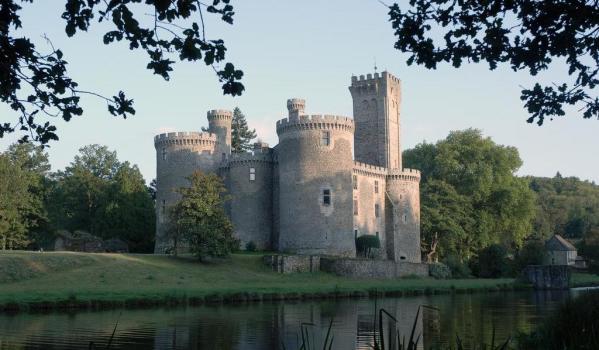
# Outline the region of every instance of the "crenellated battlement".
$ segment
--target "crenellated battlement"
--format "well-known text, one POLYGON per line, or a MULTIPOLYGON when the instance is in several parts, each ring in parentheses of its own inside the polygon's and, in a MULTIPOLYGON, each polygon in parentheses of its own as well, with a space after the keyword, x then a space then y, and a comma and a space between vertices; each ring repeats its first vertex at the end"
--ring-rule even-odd
POLYGON ((261 165, 269 165, 273 162, 273 158, 271 150, 263 151, 257 151, 259 150, 251 152, 240 152, 232 153, 226 161, 226 162, 221 165, 220 169, 252 164, 261 165))
POLYGON ((276 122, 276 126, 277 134, 280 134, 290 130, 321 129, 334 129, 353 132, 354 128, 354 124, 353 119, 345 116, 325 115, 299 115, 301 116, 282 119, 276 122))
POLYGON ((374 73, 374 76, 371 74, 356 76, 351 76, 351 83, 350 90, 352 94, 375 93, 389 81, 400 84, 400 79, 385 71, 380 74, 378 73, 374 73))
POLYGON ((377 166, 356 161, 354 161, 354 165, 353 172, 355 174, 371 176, 384 177, 387 175, 388 169, 386 168, 377 166))
POLYGON ((233 112, 229 110, 224 110, 220 109, 218 110, 211 110, 207 112, 207 115, 208 121, 215 120, 232 120, 233 114, 233 112))
POLYGON ((379 81, 383 79, 388 79, 395 82, 399 83, 400 79, 398 78, 386 71, 384 71, 380 74, 378 73, 374 73, 374 76, 370 73, 365 76, 364 75, 356 76, 352 76, 351 79, 352 85, 357 84, 362 84, 371 82, 375 81, 379 81))
POLYGON ((164 133, 154 136, 154 143, 156 147, 160 145, 168 145, 177 144, 181 145, 190 144, 188 145, 197 144, 203 144, 212 145, 216 144, 217 140, 216 134, 211 133, 203 132, 173 132, 169 133, 164 133))
POLYGON ((421 177, 421 173, 419 170, 407 168, 402 169, 404 170, 396 169, 389 169, 388 172, 387 178, 391 180, 401 180, 414 181, 419 182, 421 177))
POLYGON ((305 106, 305 101, 304 99, 296 98, 292 98, 287 100, 287 105, 289 116, 290 117, 297 117, 300 115, 304 114, 305 106))

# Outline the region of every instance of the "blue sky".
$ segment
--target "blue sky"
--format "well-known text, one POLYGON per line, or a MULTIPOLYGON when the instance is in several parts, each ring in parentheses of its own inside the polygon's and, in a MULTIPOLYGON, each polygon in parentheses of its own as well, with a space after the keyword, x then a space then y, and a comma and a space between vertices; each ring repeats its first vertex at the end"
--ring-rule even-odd
MULTIPOLYGON (((574 111, 541 127, 525 123, 527 115, 519 99, 521 86, 530 86, 536 81, 559 81, 568 74, 565 66, 558 64, 549 72, 537 77, 512 72, 506 67, 491 72, 486 65, 467 65, 460 69, 445 66, 433 71, 405 64, 406 56, 393 48, 394 39, 386 8, 376 0, 334 1, 289 1, 285 0, 235 1, 236 13, 234 26, 211 20, 206 29, 210 38, 223 38, 228 48, 228 59, 244 71, 246 91, 242 97, 223 96, 215 74, 201 63, 178 63, 169 83, 147 70, 145 52, 130 52, 124 44, 103 45, 101 35, 109 26, 94 24, 91 31, 68 39, 64 33, 64 22, 60 17, 64 1, 53 0, 24 4, 22 33, 31 37, 42 49, 45 44, 41 36, 45 33, 64 53, 69 65, 69 74, 80 83, 81 89, 95 91, 109 96, 122 89, 135 100, 136 115, 126 120, 109 116, 104 102, 93 97, 83 98, 84 115, 66 123, 56 119, 60 141, 52 143, 49 152, 53 170, 61 169, 71 161, 79 148, 90 143, 104 144, 117 151, 119 158, 137 164, 148 182, 155 177, 154 135, 166 131, 193 131, 207 125, 206 111, 210 109, 232 109, 238 105, 246 115, 250 126, 257 129, 260 138, 272 145, 278 143, 274 123, 286 115, 286 98, 295 97, 306 98, 306 113, 352 115, 352 105, 348 87, 351 75, 372 73, 375 58, 380 71, 387 70, 402 80, 402 146, 407 149, 423 141, 434 142, 447 136, 449 131, 472 127, 480 129, 497 143, 518 147, 523 163, 519 175, 553 176, 557 172, 599 182, 599 120, 584 120, 574 111)), ((13 120, 14 115, 6 106, 0 105, 0 121, 13 120)), ((17 137, 0 138, 0 150, 5 149, 17 137)))

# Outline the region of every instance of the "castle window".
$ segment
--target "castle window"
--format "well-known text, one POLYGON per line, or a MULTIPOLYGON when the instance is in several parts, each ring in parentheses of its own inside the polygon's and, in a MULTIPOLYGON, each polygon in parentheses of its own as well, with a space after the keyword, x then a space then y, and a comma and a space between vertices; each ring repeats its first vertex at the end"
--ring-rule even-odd
POLYGON ((403 223, 407 223, 407 214, 404 214, 403 217, 403 223))
POLYGON ((166 213, 166 205, 165 200, 162 200, 162 214, 165 215, 166 213))
POLYGON ((329 146, 330 144, 330 131, 322 131, 321 138, 322 136, 321 143, 321 144, 325 146, 329 146))
POLYGON ((374 185, 374 193, 379 193, 379 182, 375 180, 374 185))
POLYGON ((380 232, 376 231, 376 237, 379 238, 379 233, 380 232))
POLYGON ((166 160, 166 157, 167 153, 166 148, 162 148, 162 160, 166 160))
POLYGON ((353 175, 353 189, 358 189, 358 186, 357 175, 353 175))
POLYGON ((358 215, 358 200, 354 200, 353 203, 354 204, 353 207, 353 213, 354 215, 358 215))
POLYGON ((255 176, 256 176, 255 172, 255 168, 250 168, 249 171, 249 180, 251 181, 255 181, 255 176))
POLYGON ((330 189, 324 189, 323 192, 323 205, 327 206, 331 205, 331 193, 330 189))
POLYGON ((356 239, 358 236, 358 229, 354 229, 354 234, 356 239))
POLYGON ((379 215, 379 210, 380 212, 379 204, 375 204, 375 217, 377 217, 378 219, 379 215))

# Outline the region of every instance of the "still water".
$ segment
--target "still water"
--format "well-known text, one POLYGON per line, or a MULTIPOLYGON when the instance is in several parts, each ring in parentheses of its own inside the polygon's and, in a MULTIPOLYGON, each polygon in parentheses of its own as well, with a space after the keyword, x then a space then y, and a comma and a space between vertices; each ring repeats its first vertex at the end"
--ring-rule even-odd
MULTIPOLYGON (((340 300, 244 304, 194 307, 92 312, 0 315, 0 349, 72 349, 87 348, 92 341, 98 349, 105 348, 118 320, 116 331, 110 349, 276 349, 299 349, 298 340, 301 336, 300 325, 305 322, 312 343, 321 344, 332 318, 333 349, 370 349, 373 339, 374 299, 348 299, 340 300)), ((494 328, 497 340, 506 339, 521 331, 529 331, 567 298, 575 296, 578 291, 544 292, 499 292, 491 293, 425 296, 381 299, 376 302, 397 319, 397 324, 384 324, 385 334, 398 332, 408 339, 419 305, 432 306, 438 310, 426 309, 416 323, 416 333, 420 335, 419 347, 427 349, 434 344, 455 345, 456 334, 469 344, 490 343, 494 328)))

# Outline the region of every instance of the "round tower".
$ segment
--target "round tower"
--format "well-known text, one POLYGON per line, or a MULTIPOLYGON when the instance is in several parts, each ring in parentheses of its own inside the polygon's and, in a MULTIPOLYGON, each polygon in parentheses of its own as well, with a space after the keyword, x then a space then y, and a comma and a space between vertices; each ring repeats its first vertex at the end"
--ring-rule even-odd
POLYGON ((288 114, 290 118, 298 118, 299 116, 304 114, 305 106, 305 101, 306 100, 297 98, 287 99, 287 104, 288 114))
POLYGON ((279 142, 277 147, 279 192, 278 239, 278 250, 302 254, 322 254, 342 256, 355 256, 355 245, 353 231, 352 171, 353 165, 352 154, 354 125, 352 118, 324 115, 302 115, 294 116, 298 109, 294 99, 289 101, 289 118, 278 121, 276 125, 279 142))
POLYGON ((229 159, 227 165, 221 168, 221 173, 227 186, 228 194, 231 198, 227 203, 227 209, 234 228, 235 235, 240 241, 240 249, 246 249, 246 244, 253 242, 259 250, 268 250, 272 248, 271 242, 273 217, 272 204, 273 177, 272 154, 267 147, 253 152, 241 153, 233 153, 229 159))
POLYGON ((157 173, 156 178, 157 185, 156 204, 156 232, 155 253, 164 253, 165 249, 170 247, 170 242, 165 236, 168 217, 168 208, 179 200, 179 195, 174 191, 178 188, 190 185, 185 177, 190 176, 194 171, 199 170, 206 172, 216 172, 216 165, 214 155, 217 144, 217 136, 213 134, 194 132, 175 132, 156 135, 154 139, 156 154, 157 173))
POLYGON ((420 234, 420 196, 419 191, 420 171, 412 169, 389 169, 386 181, 387 200, 391 202, 388 208, 386 218, 386 245, 388 258, 395 261, 402 261, 416 263, 421 263, 420 234))
POLYGON ((233 113, 228 110, 211 110, 207 112, 207 117, 209 124, 209 131, 216 135, 218 144, 216 153, 221 157, 221 161, 225 159, 231 151, 231 130, 233 113))

